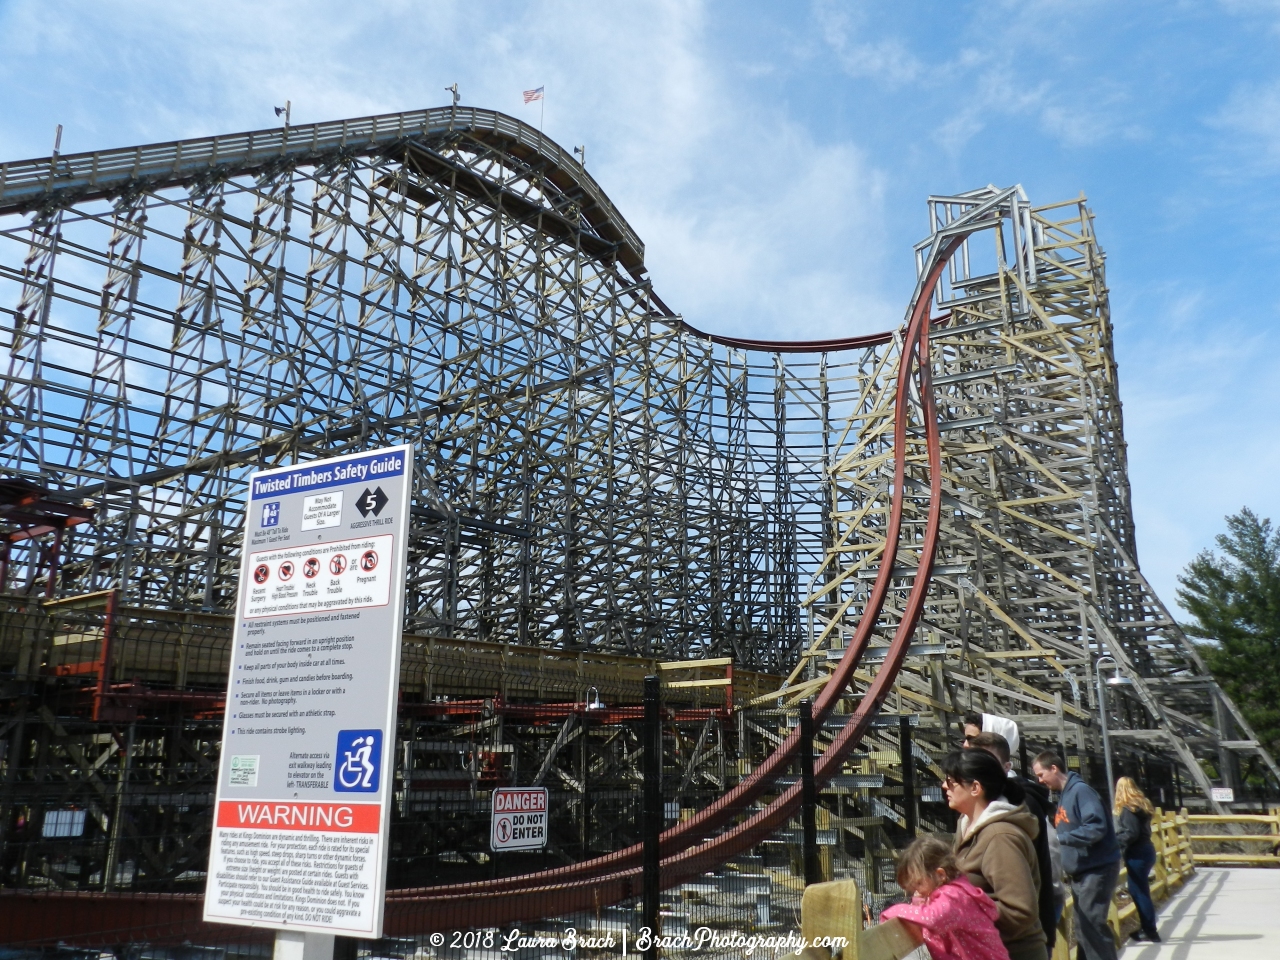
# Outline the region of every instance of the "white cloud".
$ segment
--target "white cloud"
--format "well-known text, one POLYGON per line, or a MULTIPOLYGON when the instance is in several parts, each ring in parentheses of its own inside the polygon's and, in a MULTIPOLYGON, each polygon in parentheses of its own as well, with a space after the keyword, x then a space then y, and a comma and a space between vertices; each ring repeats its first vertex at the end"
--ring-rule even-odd
MULTIPOLYGON (((484 17, 470 4, 229 2, 202 8, 142 0, 127 5, 69 4, 53 7, 30 0, 10 5, 0 17, 9 67, 0 69, 0 90, 31 93, 46 110, 55 104, 68 125, 67 151, 273 126, 271 107, 292 99, 295 123, 438 105, 449 99, 442 87, 457 80, 464 103, 496 108, 537 124, 540 107, 521 104, 521 90, 544 85, 546 131, 567 147, 586 142, 589 168, 645 242, 656 287, 665 300, 698 326, 764 336, 832 335, 878 329, 899 319, 880 285, 882 176, 852 142, 817 143, 806 129, 740 95, 724 58, 707 47, 704 6, 698 2, 490 4, 484 17)), ((32 106, 21 130, 15 117, 0 121, 0 147, 24 140, 39 144, 54 115, 34 123, 32 106)))
POLYGON ((820 0, 815 4, 814 11, 825 41, 835 54, 844 72, 852 77, 872 79, 890 87, 905 85, 922 77, 926 72, 926 65, 907 49, 903 41, 893 37, 871 40, 865 38, 867 17, 865 8, 836 3, 832 0, 820 0))
POLYGON ((1221 289, 1195 287, 1179 281, 1129 293, 1112 304, 1118 317, 1149 311, 1156 321, 1142 324, 1120 321, 1117 338, 1132 491, 1142 568, 1168 606, 1175 607, 1176 577, 1194 555, 1224 529, 1223 517, 1247 505, 1280 518, 1275 476, 1280 475, 1280 452, 1268 413, 1280 408, 1280 380, 1274 376, 1274 358, 1280 349, 1275 306, 1263 306, 1246 317, 1233 316, 1221 289))
POLYGON ((1217 175, 1236 180, 1241 174, 1252 175, 1273 173, 1280 168, 1280 80, 1265 84, 1243 83, 1236 86, 1220 109, 1207 120, 1210 126, 1226 135, 1217 145, 1220 162, 1216 168, 1217 175))
MULTIPOLYGON (((1095 14, 1106 9, 1095 4, 1019 2, 980 6, 971 14, 954 13, 960 25, 941 54, 917 55, 899 38, 885 35, 883 26, 871 23, 872 7, 817 0, 814 10, 824 40, 843 72, 852 78, 868 80, 887 90, 902 88, 923 101, 946 103, 948 110, 935 122, 933 136, 938 144, 955 156, 982 132, 1012 119, 1030 118, 1044 135, 1068 147, 1088 147, 1118 136, 1128 138, 1143 136, 1142 126, 1134 117, 1132 90, 1140 85, 1138 77, 1121 81, 1085 68, 1075 43, 1088 43, 1095 14)), ((893 17, 883 7, 876 11, 882 21, 893 17)))

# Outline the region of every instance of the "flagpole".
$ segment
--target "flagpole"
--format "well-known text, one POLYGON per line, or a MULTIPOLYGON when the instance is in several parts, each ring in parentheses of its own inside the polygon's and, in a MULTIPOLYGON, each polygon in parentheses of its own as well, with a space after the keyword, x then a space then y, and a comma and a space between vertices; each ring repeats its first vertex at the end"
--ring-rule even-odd
POLYGON ((540 120, 539 131, 541 135, 543 131, 543 123, 545 116, 545 88, 540 99, 540 120))

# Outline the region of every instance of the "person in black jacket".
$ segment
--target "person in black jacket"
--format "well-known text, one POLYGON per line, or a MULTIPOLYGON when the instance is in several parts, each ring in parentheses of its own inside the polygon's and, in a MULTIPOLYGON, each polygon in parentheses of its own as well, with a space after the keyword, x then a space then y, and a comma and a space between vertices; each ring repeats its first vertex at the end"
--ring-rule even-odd
POLYGON ((1122 777, 1116 782, 1114 811, 1117 817, 1116 839, 1128 871, 1128 888, 1138 912, 1141 923, 1140 930, 1131 935, 1134 941, 1162 942, 1157 930, 1155 911, 1150 891, 1149 874, 1156 861, 1156 852, 1152 842, 1150 829, 1154 808, 1141 790, 1130 777, 1122 777))
POLYGON ((1023 801, 1040 823, 1040 831, 1033 842, 1036 855, 1040 884, 1038 895, 1038 914, 1047 939, 1047 954, 1052 957, 1055 942, 1057 913, 1055 898, 1056 879, 1053 874, 1050 844, 1052 817, 1052 804, 1047 790, 1040 784, 1015 775, 1011 771, 1010 750, 1008 742, 1002 735, 991 732, 974 733, 966 729, 965 743, 968 748, 981 749, 994 756, 1002 765, 1008 778, 1019 784, 1025 794, 1023 801))

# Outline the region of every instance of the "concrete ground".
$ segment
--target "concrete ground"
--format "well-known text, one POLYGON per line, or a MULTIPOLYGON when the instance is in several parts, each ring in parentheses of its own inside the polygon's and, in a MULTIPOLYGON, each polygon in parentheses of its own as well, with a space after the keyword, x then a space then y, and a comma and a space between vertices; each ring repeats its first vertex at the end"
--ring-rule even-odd
POLYGON ((1261 868, 1216 868, 1200 867, 1179 892, 1160 909, 1158 927, 1163 944, 1129 943, 1122 954, 1124 960, 1275 960, 1280 957, 1280 870, 1261 868))

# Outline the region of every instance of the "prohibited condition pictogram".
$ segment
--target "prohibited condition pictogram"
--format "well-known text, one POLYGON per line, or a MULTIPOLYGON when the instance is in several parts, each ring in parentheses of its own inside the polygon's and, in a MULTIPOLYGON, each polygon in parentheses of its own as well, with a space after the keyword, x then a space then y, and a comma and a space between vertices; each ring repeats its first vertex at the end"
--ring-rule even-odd
POLYGON ((362 555, 360 561, 360 567, 363 572, 372 572, 377 566, 379 558, 375 550, 367 550, 362 555))
POLYGON ((255 569, 253 575, 255 582, 261 584, 266 582, 269 577, 270 570, 266 564, 259 564, 255 569))
POLYGON ((294 564, 290 561, 284 561, 280 566, 278 571, 280 579, 284 581, 290 580, 294 572, 294 564))
POLYGON ((308 579, 312 579, 318 574, 320 567, 319 559, 315 557, 310 557, 304 562, 303 569, 304 576, 308 579))
POLYGON ((331 558, 329 566, 331 573, 336 576, 342 574, 346 570, 348 563, 347 558, 341 554, 336 554, 331 558))

